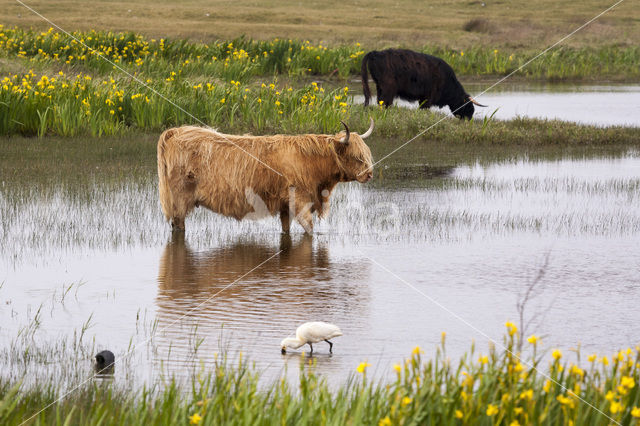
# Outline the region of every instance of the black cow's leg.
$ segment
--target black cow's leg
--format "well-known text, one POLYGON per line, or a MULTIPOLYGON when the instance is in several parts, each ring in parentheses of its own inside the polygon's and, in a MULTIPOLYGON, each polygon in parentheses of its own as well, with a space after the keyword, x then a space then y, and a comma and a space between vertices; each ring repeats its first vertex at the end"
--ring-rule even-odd
POLYGON ((381 94, 382 95, 378 97, 378 102, 382 101, 384 106, 388 108, 388 107, 392 106, 395 95, 394 91, 388 90, 382 90, 381 94))
POLYGON ((330 351, 328 352, 332 353, 332 346, 333 346, 332 342, 329 342, 331 341, 324 339, 326 340, 324 341, 328 343, 330 347, 330 351))
POLYGON ((310 355, 314 354, 313 353, 313 347, 311 343, 308 343, 308 344, 310 347, 310 355))

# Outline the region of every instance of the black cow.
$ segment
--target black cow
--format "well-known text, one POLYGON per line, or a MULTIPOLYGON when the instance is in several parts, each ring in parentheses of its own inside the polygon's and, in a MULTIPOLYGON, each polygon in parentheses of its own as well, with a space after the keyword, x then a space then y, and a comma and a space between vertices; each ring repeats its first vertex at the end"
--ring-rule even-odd
POLYGON ((484 107, 473 99, 464 89, 456 77, 452 68, 441 58, 404 49, 390 49, 381 51, 371 51, 364 56, 362 61, 361 74, 366 107, 371 96, 368 83, 367 66, 377 87, 377 99, 387 107, 391 106, 394 98, 399 97, 408 101, 419 101, 421 108, 428 108, 434 105, 440 107, 447 105, 456 117, 461 118, 471 119, 474 112, 473 104, 484 107))

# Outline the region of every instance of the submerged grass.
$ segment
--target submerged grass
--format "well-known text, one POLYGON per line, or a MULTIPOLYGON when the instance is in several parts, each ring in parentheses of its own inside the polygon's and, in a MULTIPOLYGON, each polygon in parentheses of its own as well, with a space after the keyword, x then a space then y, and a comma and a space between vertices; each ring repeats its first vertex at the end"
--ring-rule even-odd
POLYGON ((303 363, 299 381, 295 386, 283 379, 270 384, 260 384, 260 375, 241 356, 239 363, 233 366, 223 357, 216 357, 210 367, 204 367, 187 389, 172 381, 166 386, 127 391, 110 386, 108 381, 93 381, 58 402, 60 394, 54 383, 42 383, 37 387, 29 387, 4 379, 0 380, 0 413, 5 425, 30 424, 325 424, 435 424, 518 425, 522 424, 579 425, 637 424, 640 414, 640 348, 619 351, 610 356, 589 355, 585 361, 578 350, 576 363, 567 362, 559 349, 543 356, 539 337, 531 335, 522 343, 515 325, 508 323, 502 350, 491 345, 487 354, 477 354, 474 346, 455 364, 446 355, 445 334, 433 358, 426 358, 417 346, 409 358, 393 367, 395 379, 379 382, 366 377, 371 365, 365 361, 355 368, 352 376, 334 390, 314 370, 312 359, 306 368, 303 363), (521 358, 517 348, 526 344, 526 361, 521 358))

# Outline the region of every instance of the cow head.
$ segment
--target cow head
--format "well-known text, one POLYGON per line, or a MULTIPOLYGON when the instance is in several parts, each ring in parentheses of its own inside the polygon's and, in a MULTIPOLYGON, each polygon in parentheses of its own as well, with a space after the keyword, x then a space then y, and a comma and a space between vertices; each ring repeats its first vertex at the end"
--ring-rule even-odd
POLYGON ((371 151, 364 141, 372 133, 374 126, 373 118, 371 119, 369 129, 362 135, 350 132, 348 127, 343 121, 342 123, 345 128, 345 134, 341 133, 336 136, 334 141, 337 153, 339 158, 342 175, 342 181, 351 181, 356 180, 362 183, 369 181, 373 176, 373 163, 371 151))
POLYGON ((479 103, 469 95, 465 93, 462 104, 457 108, 452 108, 455 110, 454 114, 457 118, 470 120, 473 116, 475 110, 474 105, 482 107, 487 107, 479 103))

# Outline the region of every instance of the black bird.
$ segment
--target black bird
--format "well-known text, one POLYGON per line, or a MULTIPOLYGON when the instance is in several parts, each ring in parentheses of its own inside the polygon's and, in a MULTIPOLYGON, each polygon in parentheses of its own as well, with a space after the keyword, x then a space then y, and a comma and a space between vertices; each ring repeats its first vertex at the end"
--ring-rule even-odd
POLYGON ((112 373, 114 368, 115 360, 115 356, 110 350, 104 350, 100 352, 95 356, 96 363, 95 368, 97 373, 108 374, 112 373))

